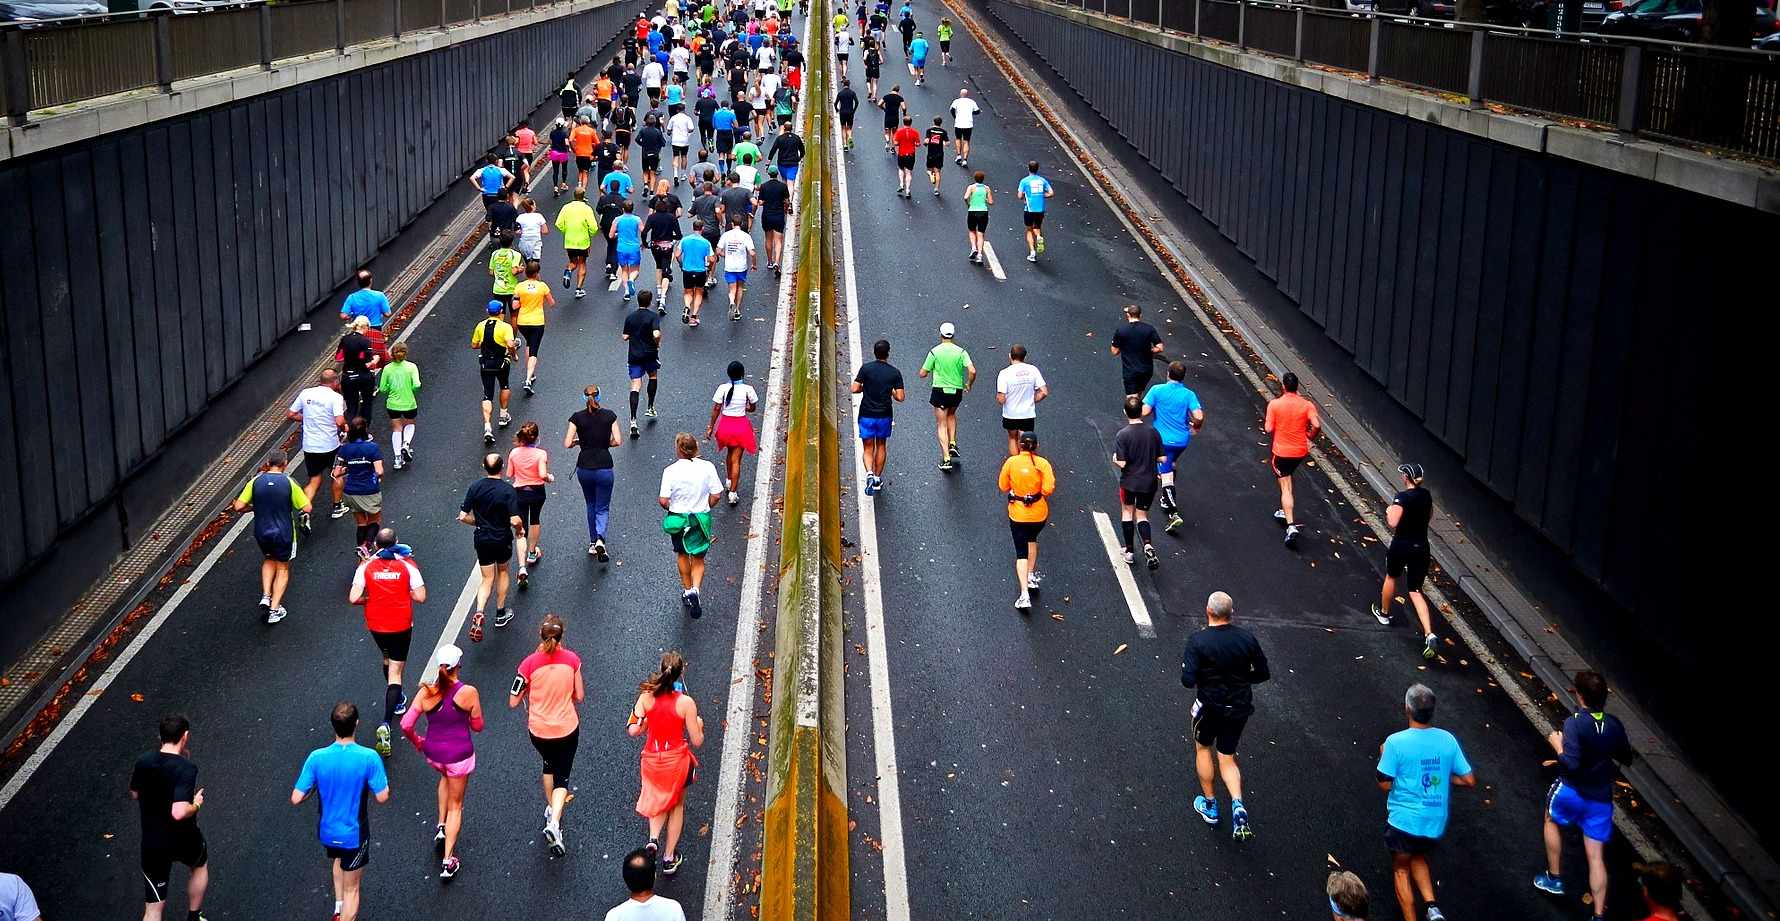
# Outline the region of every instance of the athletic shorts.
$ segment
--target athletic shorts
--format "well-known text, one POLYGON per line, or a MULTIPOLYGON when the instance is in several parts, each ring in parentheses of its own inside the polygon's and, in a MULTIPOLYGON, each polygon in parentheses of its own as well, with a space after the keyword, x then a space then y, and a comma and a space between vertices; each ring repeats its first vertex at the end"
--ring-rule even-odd
POLYGON ((154 904, 166 901, 170 885, 171 867, 176 862, 194 870, 206 865, 208 860, 207 843, 201 832, 194 832, 190 841, 168 848, 145 848, 141 855, 141 867, 144 885, 144 903, 154 904))
POLYGON ((1307 459, 1308 455, 1295 457, 1284 457, 1272 454, 1271 461, 1272 469, 1278 479, 1290 478, 1297 468, 1307 459))
POLYGON ((640 364, 628 364, 627 372, 630 380, 639 380, 647 376, 656 374, 661 366, 657 359, 651 359, 640 364))
POLYGON ((1387 824, 1384 840, 1388 850, 1394 854, 1423 855, 1430 853, 1438 843, 1438 839, 1419 836, 1408 833, 1387 824))
POLYGON ((538 355, 545 330, 545 325, 540 324, 536 325, 521 325, 515 326, 526 345, 529 355, 538 355))
POLYGON ((689 146, 674 145, 672 148, 672 156, 683 158, 687 156, 689 152, 689 146))
POLYGON ((1153 370, 1146 370, 1142 372, 1134 373, 1127 371, 1121 372, 1125 395, 1141 395, 1145 394, 1153 378, 1153 370))
POLYGON ((485 368, 481 369, 480 373, 485 401, 492 402, 496 399, 496 392, 510 390, 509 379, 510 365, 504 365, 499 369, 493 370, 485 368))
POLYGON ((716 149, 719 154, 727 154, 732 152, 734 144, 734 131, 719 130, 715 132, 716 149))
POLYGON ((938 151, 929 150, 926 156, 925 163, 926 170, 942 170, 945 158, 943 149, 938 151))
POLYGON ((588 256, 589 248, 565 248, 565 255, 571 262, 581 260, 585 260, 588 256))
POLYGON ((518 507, 519 516, 526 525, 541 525, 541 511, 546 499, 545 487, 539 485, 517 486, 516 491, 519 500, 518 507))
POLYGON ((561 784, 570 777, 578 745, 578 727, 567 735, 559 738, 544 739, 534 735, 530 735, 531 743, 543 761, 542 773, 551 776, 555 783, 561 784))
POLYGON ((348 872, 362 870, 368 863, 370 849, 368 832, 361 828, 361 843, 355 848, 337 848, 324 845, 324 850, 330 859, 340 861, 341 870, 348 872))
POLYGON ((1195 705, 1199 712, 1193 719, 1194 739, 1198 745, 1212 747, 1219 753, 1232 756, 1236 754, 1239 741, 1249 716, 1229 716, 1221 707, 1195 705))
POLYGON ((961 403, 963 390, 949 391, 935 388, 930 391, 929 404, 936 408, 951 410, 957 409, 961 403))
POLYGON ((385 632, 371 631, 371 636, 382 657, 391 661, 402 662, 408 661, 412 637, 412 628, 397 632, 385 632))
POLYGON ((1031 544, 1036 543, 1045 525, 1045 521, 1031 522, 1014 521, 1010 519, 1010 531, 1012 540, 1014 559, 1023 559, 1028 556, 1031 544))
POLYGON ((897 164, 899 169, 913 170, 915 162, 915 156, 912 154, 897 154, 897 164))
POLYGON ((417 419, 418 413, 418 407, 406 410, 394 410, 386 408, 386 412, 390 419, 395 420, 407 420, 411 421, 417 419))
POLYGON ((1399 546, 1393 542, 1387 553, 1386 570, 1388 576, 1394 579, 1400 578, 1405 579, 1401 587, 1408 592, 1420 592, 1430 565, 1430 550, 1425 546, 1399 546))
POLYGON ((704 271, 682 270, 682 285, 689 290, 702 288, 706 285, 708 278, 708 272, 704 271))
POLYGON ((969 211, 967 214, 967 231, 974 232, 986 232, 989 216, 989 211, 969 211))
POLYGON ((1546 813, 1554 823, 1562 827, 1579 827, 1585 837, 1602 843, 1610 840, 1613 828, 1613 805, 1611 801, 1600 802, 1587 799, 1578 794, 1575 790, 1558 779, 1551 787, 1547 796, 1546 813))
POLYGON ((290 562, 295 559, 297 549, 295 540, 270 540, 258 537, 257 542, 265 560, 286 563, 290 562))
POLYGON ((954 130, 954 140, 965 141, 970 141, 973 127, 956 127, 954 130))
MULTIPOLYGON (((939 46, 942 52, 942 53, 949 52, 951 41, 949 40, 939 40, 939 46)), ((967 131, 970 129, 962 129, 967 131)))
POLYGON ((725 270, 724 275, 725 283, 730 284, 745 283, 747 278, 748 273, 746 270, 738 271, 733 271, 725 270))
POLYGON ((671 249, 664 250, 652 247, 650 250, 659 274, 666 275, 671 271, 673 253, 671 249))
POLYGON ((660 154, 658 150, 656 153, 645 153, 641 155, 641 170, 648 172, 654 172, 659 171, 660 159, 660 154))
POLYGON ((303 452, 305 472, 308 477, 313 478, 329 474, 335 465, 337 450, 323 453, 303 452))
POLYGON ((616 250, 615 259, 616 266, 628 268, 640 265, 641 257, 641 250, 623 250, 616 250))
POLYGON ((1119 500, 1121 505, 1129 505, 1139 510, 1149 511, 1156 495, 1155 491, 1143 492, 1136 492, 1127 490, 1123 487, 1119 487, 1119 500))
POLYGON ((761 215, 763 231, 782 233, 786 230, 786 217, 784 213, 780 212, 763 211, 761 215))
POLYGON ((1011 432, 1031 432, 1035 430, 1036 417, 1018 418, 1002 417, 1002 423, 1004 430, 1011 432))
POLYGON ((590 172, 593 165, 593 158, 590 156, 576 156, 575 160, 577 168, 580 172, 590 172))
POLYGON ((863 440, 886 440, 891 437, 893 425, 892 417, 861 417, 857 419, 858 436, 863 440))
POLYGON ((1034 229, 1041 228, 1046 213, 1042 212, 1027 211, 1023 213, 1023 221, 1025 227, 1034 229))
POLYGON ((1158 473, 1168 474, 1173 473, 1180 454, 1184 452, 1186 445, 1171 445, 1164 443, 1162 458, 1158 465, 1158 473))
POLYGON ((501 566, 507 564, 512 559, 513 547, 513 542, 510 538, 502 540, 485 540, 477 537, 473 542, 478 564, 484 566, 492 565, 501 566))
POLYGON ((383 505, 381 492, 366 494, 346 494, 342 495, 342 501, 352 513, 370 516, 377 516, 381 514, 383 505))
POLYGON ((795 181, 799 173, 800 165, 795 164, 791 165, 780 164, 779 169, 781 178, 788 183, 795 181))
POLYGON ((841 126, 845 128, 852 128, 854 121, 854 113, 838 113, 838 119, 841 126))

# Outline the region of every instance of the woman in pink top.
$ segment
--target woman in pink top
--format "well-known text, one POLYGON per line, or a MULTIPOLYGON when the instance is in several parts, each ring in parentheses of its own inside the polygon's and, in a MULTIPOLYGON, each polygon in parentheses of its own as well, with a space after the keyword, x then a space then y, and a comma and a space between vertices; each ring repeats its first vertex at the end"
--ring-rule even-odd
POLYGON ((526 544, 529 548, 518 572, 518 586, 522 591, 529 587, 529 566, 539 563, 542 555, 539 540, 541 525, 541 510, 546 499, 545 484, 554 482, 554 476, 548 472, 547 452, 537 446, 539 427, 535 422, 529 421, 522 424, 516 433, 515 444, 507 459, 507 471, 518 494, 520 515, 527 529, 526 544))
POLYGON ((577 707, 585 695, 579 657, 562 645, 565 630, 563 620, 553 613, 545 616, 540 627, 540 642, 536 650, 520 663, 509 698, 510 709, 526 702, 528 729, 533 746, 543 761, 542 785, 545 802, 544 839, 553 854, 560 857, 567 852, 560 825, 568 794, 567 782, 578 746, 579 719, 577 707))
POLYGON ((516 147, 519 153, 523 155, 529 163, 535 151, 537 135, 535 131, 526 123, 522 121, 516 127, 514 133, 516 140, 516 147))
POLYGON ((686 662, 676 650, 662 655, 660 670, 641 684, 641 691, 630 715, 628 734, 645 737, 641 760, 641 790, 635 810, 649 821, 648 852, 658 855, 661 874, 674 876, 683 861, 676 848, 684 825, 684 795, 698 765, 690 747, 701 747, 704 740, 704 727, 693 699, 685 694, 681 680, 686 662), (665 823, 667 830, 666 851, 662 851, 657 843, 665 823))

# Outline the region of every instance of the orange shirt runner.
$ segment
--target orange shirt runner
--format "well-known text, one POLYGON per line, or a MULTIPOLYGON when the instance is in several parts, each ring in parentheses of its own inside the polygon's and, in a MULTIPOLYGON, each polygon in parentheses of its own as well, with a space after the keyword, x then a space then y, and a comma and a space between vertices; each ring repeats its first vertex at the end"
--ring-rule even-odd
POLYGON ((1321 428, 1314 404, 1295 392, 1289 391, 1269 402, 1266 412, 1266 426, 1273 434, 1271 451, 1274 456, 1285 458, 1301 458, 1309 454, 1311 437, 1321 428))
POLYGON ((594 147, 598 141, 598 132, 589 125, 578 125, 571 134, 571 143, 576 157, 592 158, 594 147))
POLYGON ((1048 497, 1056 490, 1056 480, 1053 469, 1047 459, 1025 451, 1005 460, 998 478, 999 488, 1005 493, 1009 492, 1025 496, 1038 495, 1039 499, 1030 505, 1013 499, 1008 499, 1007 512, 1011 521, 1027 523, 1044 522, 1048 516, 1048 497))

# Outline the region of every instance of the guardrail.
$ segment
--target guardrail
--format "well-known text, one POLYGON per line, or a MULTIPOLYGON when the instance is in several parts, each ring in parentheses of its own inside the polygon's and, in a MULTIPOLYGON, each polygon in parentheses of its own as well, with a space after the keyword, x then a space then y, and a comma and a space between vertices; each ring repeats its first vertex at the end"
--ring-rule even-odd
POLYGON ((250 2, 213 6, 194 11, 154 11, 4 24, 0 29, 0 92, 8 125, 24 126, 32 111, 151 87, 170 94, 175 81, 255 66, 271 71, 274 62, 328 52, 342 55, 349 46, 384 39, 398 39, 406 32, 433 30, 553 5, 556 0, 307 0, 303 2, 250 2))
POLYGON ((1768 160, 1780 160, 1780 53, 1588 33, 1567 33, 1358 10, 1353 11, 1271 0, 1065 0, 1077 9, 1243 49, 1363 74, 1372 81, 1385 80, 1466 97, 1473 108, 1492 102, 1532 112, 1592 122, 1631 134, 1704 145, 1768 160))

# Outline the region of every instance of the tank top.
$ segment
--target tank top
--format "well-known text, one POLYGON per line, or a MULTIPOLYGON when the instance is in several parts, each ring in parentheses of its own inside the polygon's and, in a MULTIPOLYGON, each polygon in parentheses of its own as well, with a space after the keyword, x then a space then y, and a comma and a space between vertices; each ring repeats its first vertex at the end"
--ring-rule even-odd
POLYGON ((972 212, 985 211, 989 210, 987 200, 989 189, 984 183, 972 183, 967 192, 967 210, 972 212))
POLYGON ((645 715, 645 726, 646 736, 644 751, 670 751, 688 745, 684 732, 684 719, 677 713, 677 703, 682 695, 675 690, 664 694, 655 695, 653 704, 645 715))
POLYGON ((480 367, 487 370, 499 370, 508 365, 509 359, 507 347, 497 342, 496 331, 500 322, 497 318, 491 317, 483 323, 480 350, 480 367))
POLYGON ((469 712, 455 703, 455 695, 464 684, 456 680, 444 691, 441 701, 427 713, 428 725, 423 750, 425 758, 442 764, 451 764, 465 760, 474 754, 469 712))

